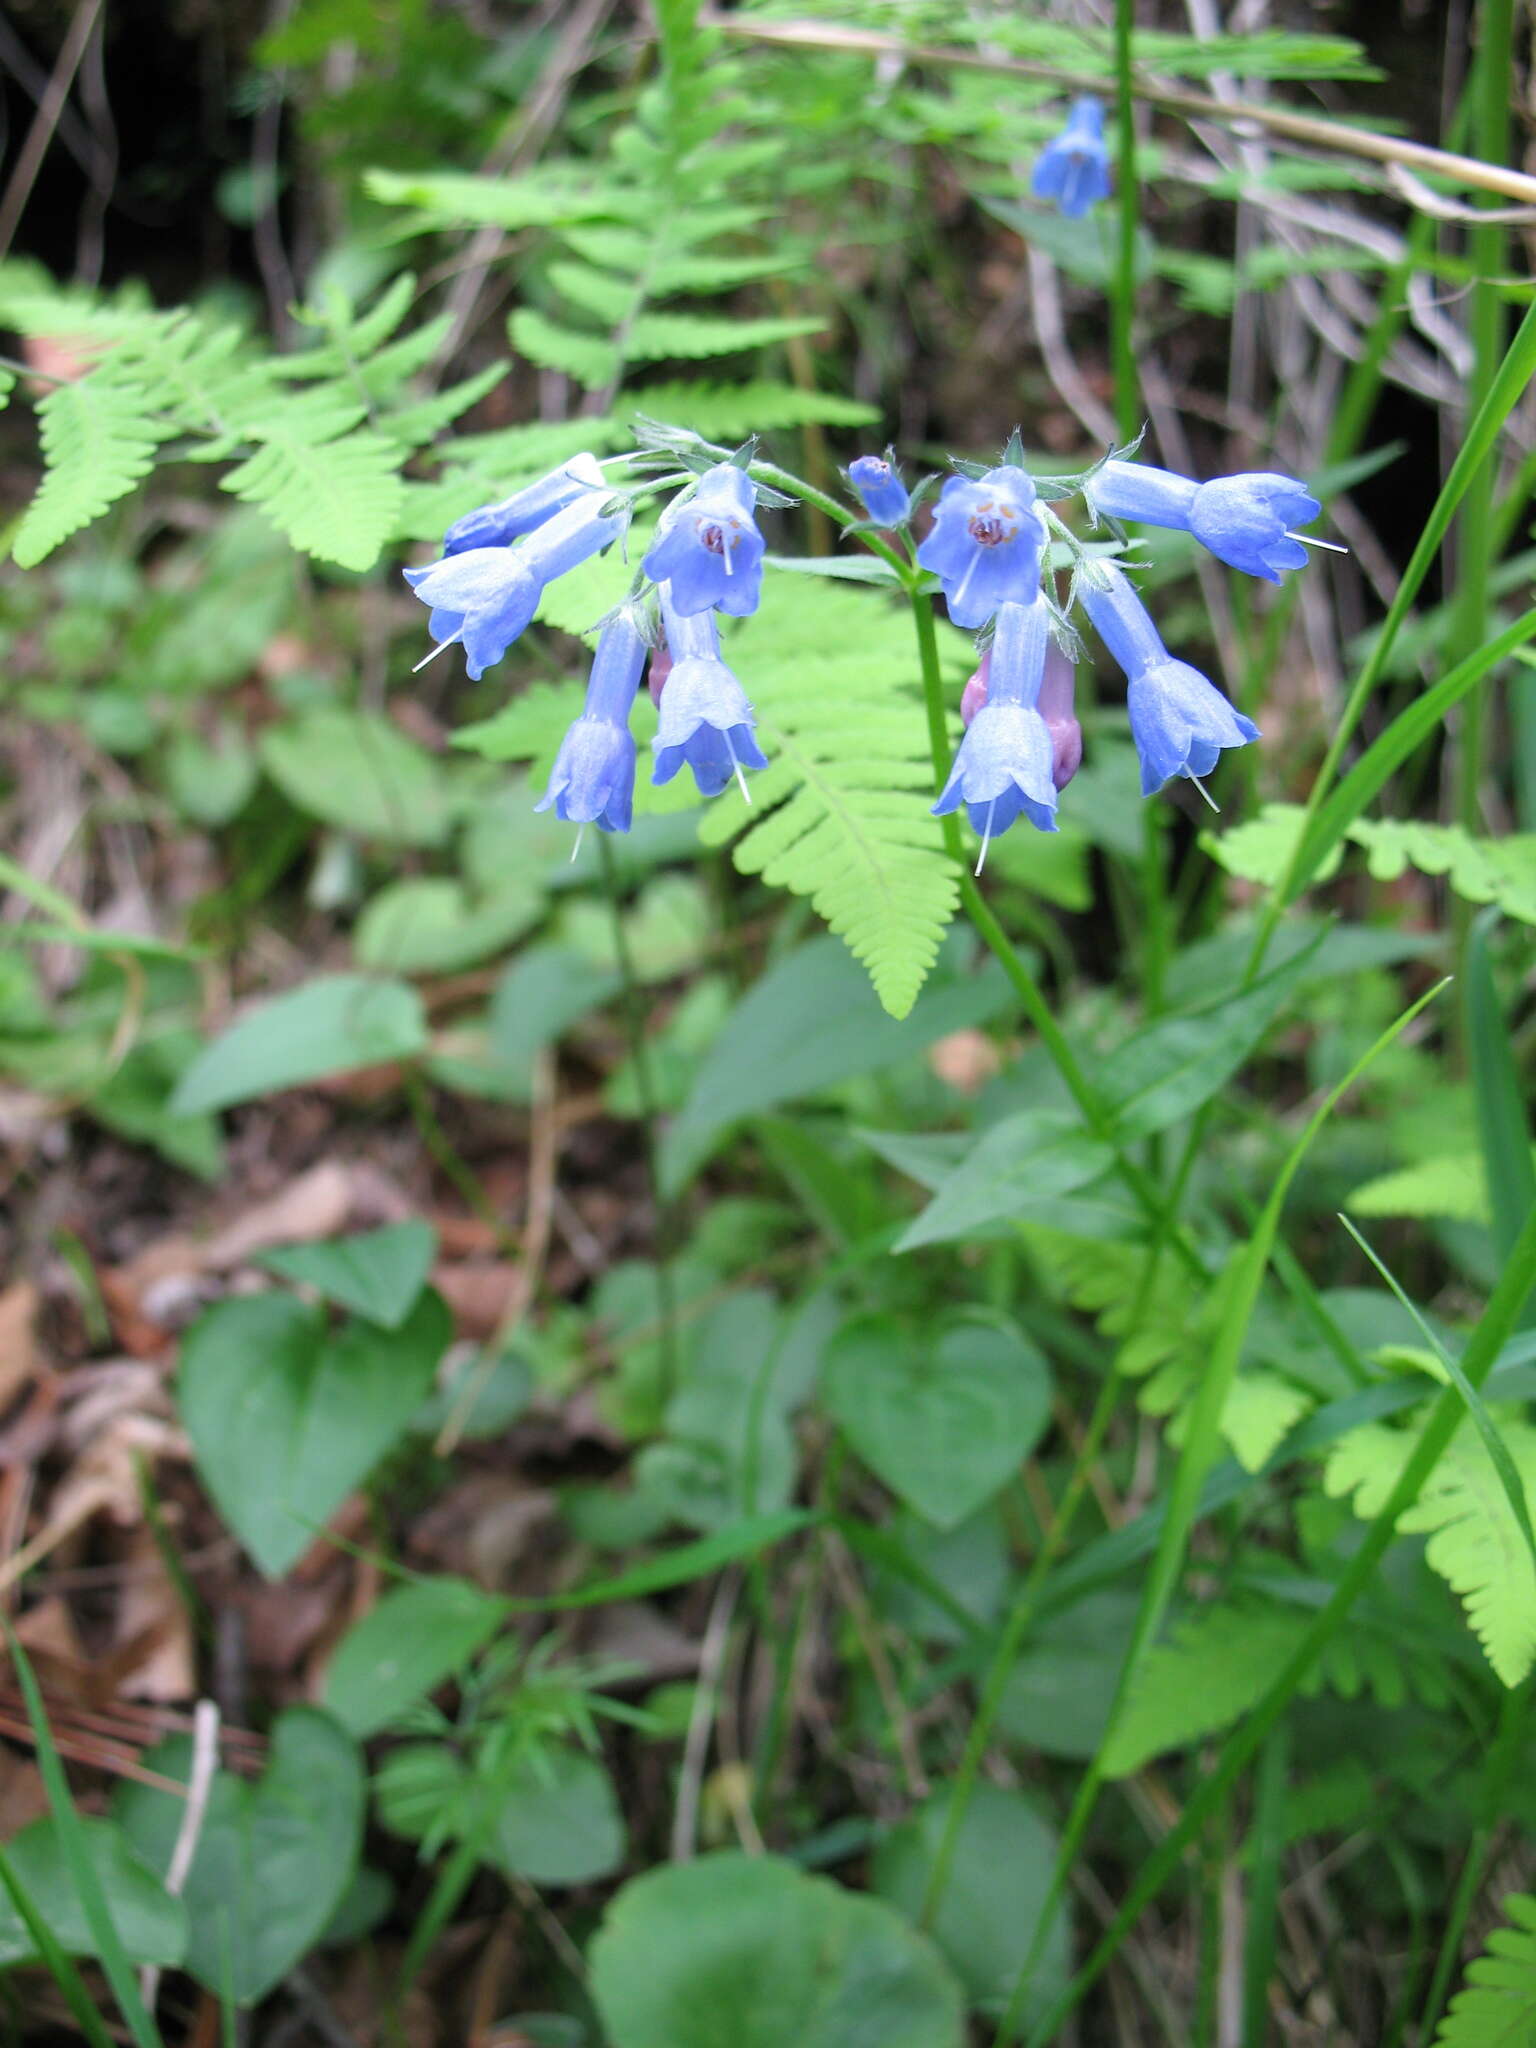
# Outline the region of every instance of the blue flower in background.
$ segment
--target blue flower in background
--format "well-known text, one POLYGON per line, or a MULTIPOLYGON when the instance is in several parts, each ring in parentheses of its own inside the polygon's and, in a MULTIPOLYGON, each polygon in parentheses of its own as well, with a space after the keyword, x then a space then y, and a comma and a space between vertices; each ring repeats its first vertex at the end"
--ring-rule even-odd
POLYGON ((919 565, 940 577, 952 622, 966 628, 979 628, 1004 603, 1030 604, 1039 588, 1041 559, 1048 535, 1032 480, 1021 467, 1006 464, 989 470, 979 481, 953 476, 943 486, 932 528, 916 552, 919 565))
POLYGON ((909 510, 909 493, 892 465, 884 459, 873 456, 860 456, 849 465, 847 475, 860 497, 869 518, 883 526, 894 527, 906 522, 909 510))
POLYGON ((1307 549, 1290 529, 1316 519, 1322 507, 1301 482, 1276 473, 1256 472, 1224 477, 1202 484, 1148 465, 1111 460, 1091 478, 1085 490, 1096 512, 1123 521, 1135 521, 1190 531, 1217 558, 1245 573, 1279 584, 1282 571, 1304 566, 1307 549))
POLYGON ((755 739, 753 710, 740 683, 720 657, 718 633, 711 614, 680 615, 670 585, 660 585, 661 606, 672 662, 660 689, 658 730, 652 742, 655 758, 652 782, 664 785, 686 764, 692 769, 698 789, 706 797, 718 796, 735 775, 747 797, 743 768, 763 769, 768 763, 755 739))
POLYGON ((1062 214, 1072 219, 1084 216, 1092 206, 1111 195, 1112 185, 1109 153, 1103 138, 1103 106, 1097 98, 1083 96, 1074 103, 1065 128, 1044 147, 1032 170, 1031 189, 1036 198, 1054 201, 1062 214))
POLYGON ((628 609, 616 613, 600 634, 581 716, 574 721, 562 742, 545 795, 535 807, 540 813, 553 808, 560 819, 580 825, 595 823, 603 830, 625 832, 631 827, 637 750, 628 720, 648 648, 628 609))
POLYGON ((496 504, 481 507, 461 517, 448 528, 442 550, 446 557, 480 547, 503 546, 535 529, 589 491, 605 489, 605 482, 600 465, 592 454, 584 451, 536 482, 496 504))
POLYGON ((734 464, 722 463, 705 473, 691 498, 676 501, 666 510, 642 565, 645 573, 658 583, 670 584, 672 608, 680 617, 715 609, 737 617, 753 613, 759 604, 765 544, 753 518, 755 495, 750 479, 734 464))
POLYGON ((1261 737, 1257 727, 1233 707, 1200 671, 1169 656, 1151 619, 1123 573, 1107 563, 1097 563, 1080 585, 1080 599, 1110 652, 1127 677, 1130 724, 1140 759, 1142 795, 1151 795, 1172 777, 1184 775, 1198 783, 1214 769, 1222 749, 1242 746, 1261 737))
POLYGON ((598 516, 603 495, 585 490, 581 499, 549 518, 518 548, 483 547, 448 556, 426 567, 404 570, 405 578, 419 599, 431 607, 430 630, 437 644, 426 660, 456 642, 464 643, 468 675, 478 680, 486 668, 499 660, 532 620, 545 585, 605 547, 623 531, 625 515, 598 516))
POLYGON ((933 812, 942 816, 965 804, 972 824, 983 840, 978 873, 991 836, 1006 831, 1022 813, 1040 830, 1055 831, 1056 795, 1053 736, 1038 706, 1049 638, 1049 612, 1039 588, 1028 603, 1005 603, 1000 607, 984 681, 986 701, 976 710, 958 748, 952 770, 933 812))

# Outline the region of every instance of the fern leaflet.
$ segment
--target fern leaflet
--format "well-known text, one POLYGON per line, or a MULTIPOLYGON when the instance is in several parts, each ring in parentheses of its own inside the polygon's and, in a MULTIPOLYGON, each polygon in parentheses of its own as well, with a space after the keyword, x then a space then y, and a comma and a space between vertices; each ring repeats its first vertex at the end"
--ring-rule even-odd
MULTIPOLYGON (((1426 1559, 1464 1601, 1469 1620, 1495 1672, 1508 1687, 1520 1683, 1536 1662, 1536 1579, 1521 1530, 1486 1449, 1469 1421, 1454 1437, 1415 1504, 1399 1519, 1400 1532, 1427 1534, 1426 1559)), ((1371 1423, 1353 1431, 1335 1445, 1325 1465, 1324 1486, 1332 1496, 1352 1495, 1356 1514, 1371 1518, 1384 1506, 1413 1447, 1410 1432, 1371 1423)), ((1536 1493, 1536 1425, 1506 1421, 1500 1431, 1530 1501, 1536 1493)))
POLYGON ((167 431, 150 419, 151 401, 127 364, 110 360, 86 376, 50 391, 38 407, 46 471, 41 487, 20 524, 13 543, 14 559, 24 568, 34 567, 65 539, 104 513, 114 502, 127 494, 152 469, 156 445, 167 431))
POLYGON ((1536 1897, 1512 1893, 1502 1901, 1510 1925, 1491 1932, 1484 1953, 1468 1966, 1465 1986, 1452 2001, 1436 2035, 1436 2048, 1527 2048, 1536 2038, 1536 1897))
POLYGON ((914 693, 899 687, 914 665, 904 614, 856 592, 784 579, 767 588, 742 668, 771 766, 754 779, 752 812, 737 803, 711 806, 700 829, 705 844, 734 841, 736 868, 805 896, 866 967, 882 1004, 897 1018, 908 1014, 959 900, 958 884, 929 807, 932 778, 920 705, 914 693))

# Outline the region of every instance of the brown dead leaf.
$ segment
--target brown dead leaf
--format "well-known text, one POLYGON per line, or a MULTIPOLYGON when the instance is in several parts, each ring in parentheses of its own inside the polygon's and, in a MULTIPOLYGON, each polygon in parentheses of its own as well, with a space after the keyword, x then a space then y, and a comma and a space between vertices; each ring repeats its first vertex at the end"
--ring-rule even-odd
POLYGON ((22 1280, 0 1291, 0 1414, 6 1410, 32 1379, 38 1363, 34 1334, 34 1322, 39 1303, 39 1291, 30 1281, 22 1280))
POLYGON ((196 1685, 195 1646, 190 1618, 149 1529, 138 1529, 129 1539, 121 1594, 114 1617, 113 1640, 120 1672, 118 1691, 122 1696, 164 1702, 191 1699, 196 1685))
POLYGON ((11 1750, 0 1748, 0 1841, 7 1842, 24 1827, 45 1816, 50 1810, 50 1803, 39 1769, 35 1763, 11 1750))
POLYGON ((500 1472, 474 1472, 442 1495, 415 1523, 409 1536, 412 1556, 471 1577, 490 1588, 506 1584, 514 1562, 525 1559, 534 1548, 537 1536, 554 1518, 557 1506, 554 1494, 500 1472))
POLYGON ((458 1265, 440 1264, 433 1270, 432 1281, 452 1312, 458 1330, 467 1337, 490 1337, 502 1326, 518 1283, 519 1267, 504 1261, 466 1261, 458 1265))

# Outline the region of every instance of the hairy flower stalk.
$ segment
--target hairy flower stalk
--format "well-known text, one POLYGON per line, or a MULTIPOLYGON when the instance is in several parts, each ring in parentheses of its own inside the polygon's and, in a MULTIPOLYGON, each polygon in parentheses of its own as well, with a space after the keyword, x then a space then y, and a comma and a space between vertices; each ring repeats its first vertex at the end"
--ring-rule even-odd
POLYGON ((704 474, 691 498, 675 501, 662 516, 655 538, 642 561, 643 572, 659 584, 669 584, 674 613, 686 617, 715 609, 735 617, 753 614, 760 600, 765 544, 753 518, 755 494, 751 481, 736 464, 722 462, 704 474))
POLYGON ((558 752, 546 792, 534 809, 541 812, 553 808, 560 819, 583 826, 593 822, 606 831, 627 832, 631 827, 637 750, 628 723, 648 646, 629 607, 623 608, 607 622, 600 635, 587 688, 583 713, 570 726, 558 752))
POLYGON ((873 456, 860 456, 848 466, 847 477, 858 493, 869 519, 884 527, 899 527, 907 520, 910 508, 909 493, 892 464, 887 460, 873 456))
POLYGON ((1103 106, 1099 100, 1087 95, 1075 101, 1063 131, 1046 144, 1034 166, 1030 186, 1035 197, 1055 202, 1060 212, 1070 218, 1080 218, 1112 192, 1111 160, 1103 135, 1103 106))
POLYGON ((1222 750, 1241 746, 1260 738, 1259 729, 1230 703, 1202 673, 1169 655, 1153 622, 1125 575, 1111 564, 1099 562, 1085 571, 1080 588, 1081 600, 1107 648, 1127 677, 1130 725, 1140 760, 1142 793, 1149 796, 1174 776, 1188 776, 1205 795, 1201 779, 1213 771, 1222 750))
POLYGON ((1322 507, 1301 482, 1272 472, 1241 473, 1199 484, 1167 470, 1113 459, 1098 469, 1085 488, 1095 514, 1188 531, 1219 559, 1242 572, 1278 584, 1284 571, 1304 566, 1307 546, 1292 529, 1316 519, 1322 507))
POLYGON ((600 494, 584 490, 582 497, 545 521, 517 547, 478 547, 402 573, 418 598, 431 607, 429 627, 436 644, 427 659, 459 641, 464 644, 468 674, 477 681, 530 624, 545 586, 605 547, 622 533, 626 515, 600 516, 598 508, 606 501, 600 494))
POLYGON ((1004 464, 987 471, 979 480, 951 476, 942 489, 932 529, 918 548, 917 563, 940 578, 952 622, 967 629, 981 628, 1003 603, 1029 605, 1039 588, 1042 557, 1048 534, 1031 477, 1018 465, 1004 464))
POLYGON ((754 737, 755 715, 739 681, 721 658, 717 626, 711 613, 680 614, 670 584, 661 583, 659 594, 671 661, 659 694, 659 728, 652 742, 655 755, 652 783, 666 784, 687 763, 703 796, 719 795, 734 775, 745 799, 750 802, 743 769, 764 769, 768 763, 754 737))
POLYGON ((590 492, 607 490, 601 467, 594 455, 583 451, 538 481, 527 486, 502 501, 473 510, 450 525, 443 541, 443 555, 450 556, 477 548, 506 545, 542 526, 546 521, 590 492))
POLYGON ((983 839, 976 872, 981 870, 991 836, 1006 831, 1022 813, 1041 831, 1057 830, 1053 736, 1038 707, 1049 639, 1049 608, 1039 588, 1028 603, 1005 602, 999 609, 985 679, 986 701, 976 710, 957 751, 951 773, 932 811, 939 816, 965 805, 973 827, 983 839))

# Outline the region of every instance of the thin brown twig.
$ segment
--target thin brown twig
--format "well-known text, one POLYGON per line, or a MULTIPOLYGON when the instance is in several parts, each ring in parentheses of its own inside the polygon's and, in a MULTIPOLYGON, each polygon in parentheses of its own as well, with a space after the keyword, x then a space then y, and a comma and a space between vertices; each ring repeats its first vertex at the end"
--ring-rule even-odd
MULTIPOLYGON (((1133 79, 1133 93, 1150 104, 1233 128, 1252 124, 1288 139, 1333 152, 1411 168, 1536 206, 1536 178, 1523 172, 1407 140, 1248 101, 1223 101, 1165 85, 1141 75, 1133 79)), ((700 25, 735 37, 794 47, 826 48, 1035 79, 1075 92, 1103 92, 1104 77, 1077 73, 1054 66, 951 47, 910 44, 897 35, 817 21, 768 21, 709 11, 700 16, 700 25)))
POLYGON ((103 0, 82 0, 72 21, 44 95, 41 99, 0 204, 0 257, 8 251, 44 157, 55 132, 102 7, 103 0))

